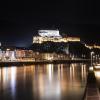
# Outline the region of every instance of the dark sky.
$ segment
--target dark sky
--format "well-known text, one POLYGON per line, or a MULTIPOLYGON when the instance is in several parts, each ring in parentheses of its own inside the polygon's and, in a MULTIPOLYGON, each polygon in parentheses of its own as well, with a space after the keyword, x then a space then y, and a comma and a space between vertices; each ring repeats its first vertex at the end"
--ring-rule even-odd
POLYGON ((27 46, 31 44, 32 42, 32 36, 35 34, 37 34, 37 30, 40 29, 49 29, 58 28, 60 31, 69 35, 79 36, 86 41, 89 42, 89 41, 95 43, 95 42, 100 43, 100 5, 99 7, 100 3, 98 1, 94 0, 65 0, 65 2, 61 1, 62 2, 49 0, 43 1, 44 0, 38 1, 34 1, 36 0, 31 1, 27 0, 28 1, 9 0, 8 2, 6 1, 2 1, 0 4, 0 41, 5 44, 10 45, 23 46, 27 46))

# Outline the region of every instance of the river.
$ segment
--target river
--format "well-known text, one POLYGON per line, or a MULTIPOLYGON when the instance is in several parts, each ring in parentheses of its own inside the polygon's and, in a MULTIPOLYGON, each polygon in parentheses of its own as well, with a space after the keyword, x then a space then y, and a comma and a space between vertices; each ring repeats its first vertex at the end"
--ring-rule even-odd
POLYGON ((26 65, 21 66, 17 66, 3 67, 0 68, 0 100, 82 100, 84 93, 86 85, 88 70, 88 66, 87 64, 79 63, 73 63, 71 64, 48 64, 34 65, 24 66, 26 65))

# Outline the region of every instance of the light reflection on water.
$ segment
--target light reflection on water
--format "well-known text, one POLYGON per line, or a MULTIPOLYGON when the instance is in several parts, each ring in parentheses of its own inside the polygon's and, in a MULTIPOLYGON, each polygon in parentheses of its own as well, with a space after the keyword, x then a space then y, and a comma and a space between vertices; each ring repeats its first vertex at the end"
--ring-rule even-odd
POLYGON ((86 65, 87 64, 50 64, 47 64, 43 65, 33 65, 27 66, 13 67, 4 67, 0 68, 0 98, 2 98, 8 100, 28 100, 26 99, 32 100, 34 99, 39 100, 37 99, 44 100, 61 100, 65 99, 72 100, 81 100, 83 96, 85 87, 86 86, 87 70, 88 69, 86 65))
POLYGON ((94 72, 97 82, 98 87, 100 88, 100 70, 94 70, 94 72))

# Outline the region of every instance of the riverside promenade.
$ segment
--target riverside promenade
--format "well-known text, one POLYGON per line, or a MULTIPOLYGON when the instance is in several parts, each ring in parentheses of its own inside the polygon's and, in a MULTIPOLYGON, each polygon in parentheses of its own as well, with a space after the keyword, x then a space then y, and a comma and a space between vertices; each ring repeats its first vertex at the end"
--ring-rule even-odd
POLYGON ((33 60, 29 61, 0 61, 0 65, 1 67, 4 66, 17 65, 21 65, 26 64, 24 65, 35 64, 50 64, 48 63, 52 64, 51 63, 55 64, 58 63, 56 64, 65 63, 83 63, 81 62, 86 63, 90 62, 90 59, 75 59, 73 60, 37 60, 33 61, 35 60, 31 61, 33 60))
POLYGON ((100 96, 99 89, 97 85, 96 79, 94 73, 95 72, 90 71, 88 74, 87 81, 87 85, 86 89, 85 96, 84 100, 100 100, 100 96))

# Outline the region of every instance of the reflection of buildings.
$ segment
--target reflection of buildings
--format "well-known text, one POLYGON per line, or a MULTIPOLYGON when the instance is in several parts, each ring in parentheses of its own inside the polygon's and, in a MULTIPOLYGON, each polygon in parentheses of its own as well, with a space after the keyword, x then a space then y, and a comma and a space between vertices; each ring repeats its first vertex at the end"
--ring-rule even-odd
POLYGON ((80 38, 76 37, 63 37, 60 35, 58 30, 39 30, 38 33, 39 36, 34 36, 33 39, 33 43, 37 43, 41 44, 41 43, 49 41, 50 42, 65 42, 76 41, 80 41, 80 38))
MULTIPOLYGON (((86 76, 87 78, 86 67, 87 69, 86 65, 78 64, 71 64, 71 66, 68 64, 46 64, 42 65, 37 65, 14 67, 15 66, 9 67, 4 67, 0 68, 0 92, 2 89, 2 92, 10 96, 10 95, 14 97, 16 96, 16 93, 17 91, 19 96, 21 94, 19 93, 25 92, 27 94, 27 93, 30 94, 31 92, 34 97, 32 97, 33 100, 33 98, 37 100, 39 99, 46 100, 58 100, 63 98, 61 97, 69 97, 69 99, 68 100, 70 100, 70 98, 72 98, 75 96, 78 99, 75 99, 76 100, 81 100, 79 95, 84 94, 84 92, 86 85, 86 76), (19 92, 18 93, 18 89, 21 89, 21 91, 19 92), (9 89, 9 93, 8 91, 9 89)), ((7 98, 8 96, 4 97, 7 98)), ((26 96, 23 97, 27 97, 27 95, 26 96)), ((74 99, 72 99, 71 100, 75 100, 74 99)), ((83 95, 82 96, 83 98, 83 95)))
POLYGON ((97 84, 100 89, 100 70, 94 70, 94 72, 96 79, 97 84))
MULTIPOLYGON (((38 66, 38 70, 35 70, 38 72, 35 72, 35 76, 34 76, 36 81, 33 81, 33 92, 36 96, 36 91, 38 91, 38 95, 40 95, 40 99, 41 98, 44 100, 44 99, 57 100, 55 99, 59 100, 59 99, 62 95, 66 97, 66 96, 70 98, 73 98, 71 94, 73 94, 73 96, 77 95, 77 99, 74 100, 81 100, 78 97, 79 94, 82 94, 83 91, 83 94, 85 89, 86 83, 86 78, 87 76, 86 67, 85 65, 75 64, 71 64, 71 66, 62 64, 47 64, 47 65, 40 67, 42 66, 38 66)), ((70 99, 72 100, 74 99, 70 99)))

